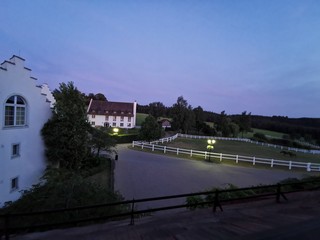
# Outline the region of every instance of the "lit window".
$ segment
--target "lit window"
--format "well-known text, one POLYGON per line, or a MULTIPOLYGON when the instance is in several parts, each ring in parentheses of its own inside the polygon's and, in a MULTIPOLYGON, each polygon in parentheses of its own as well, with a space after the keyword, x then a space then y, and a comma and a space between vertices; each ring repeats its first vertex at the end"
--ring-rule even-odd
POLYGON ((23 98, 19 96, 12 96, 6 101, 5 106, 5 126, 22 126, 26 125, 26 104, 23 98))
POLYGON ((13 144, 12 147, 12 156, 11 154, 12 158, 20 156, 20 144, 13 144))
POLYGON ((14 177, 16 178, 12 178, 11 181, 11 191, 14 191, 19 189, 19 184, 18 177, 14 177))

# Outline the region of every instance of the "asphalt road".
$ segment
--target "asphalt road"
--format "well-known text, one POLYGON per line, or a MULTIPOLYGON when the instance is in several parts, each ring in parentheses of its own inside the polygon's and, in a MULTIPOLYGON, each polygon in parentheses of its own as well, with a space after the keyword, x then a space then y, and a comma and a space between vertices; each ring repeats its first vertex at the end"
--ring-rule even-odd
MULTIPOLYGON (((136 199, 188 193, 202 191, 214 187, 224 187, 229 183, 233 184, 239 187, 246 187, 261 184, 274 184, 281 180, 288 178, 300 178, 309 174, 307 173, 280 170, 275 168, 271 169, 263 169, 259 168, 209 163, 204 161, 198 161, 144 152, 129 149, 126 145, 117 145, 118 153, 119 157, 115 166, 115 190, 117 190, 127 199, 136 199)), ((149 205, 143 205, 147 207, 152 207, 149 205)))

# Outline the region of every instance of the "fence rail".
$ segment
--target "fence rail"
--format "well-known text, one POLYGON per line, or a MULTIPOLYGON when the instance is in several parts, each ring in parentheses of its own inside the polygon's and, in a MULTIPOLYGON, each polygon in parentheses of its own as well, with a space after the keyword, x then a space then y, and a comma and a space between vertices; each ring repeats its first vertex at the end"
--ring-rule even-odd
MULTIPOLYGON (((254 141, 250 139, 246 138, 228 138, 224 137, 206 136, 195 135, 183 134, 177 133, 177 134, 173 136, 168 138, 169 139, 173 138, 171 141, 179 137, 185 138, 198 139, 211 139, 229 141, 238 141, 250 143, 259 145, 267 147, 276 148, 283 150, 285 150, 297 152, 315 154, 320 154, 320 150, 312 149, 307 149, 295 148, 278 145, 260 142, 258 141, 254 141)), ((151 143, 159 142, 157 143, 164 142, 168 142, 167 138, 163 138, 153 142, 151 143)))
MULTIPOLYGON (((170 147, 162 145, 157 145, 160 143, 170 142, 174 140, 179 137, 184 137, 188 136, 190 138, 207 139, 212 137, 205 136, 201 136, 180 134, 177 134, 171 137, 164 138, 148 143, 147 142, 135 141, 132 142, 132 147, 139 147, 142 149, 151 149, 151 151, 159 151, 163 153, 173 153, 177 155, 186 155, 192 157, 196 156, 201 157, 205 159, 215 159, 221 161, 226 160, 233 161, 236 163, 243 162, 247 162, 253 165, 260 164, 268 165, 271 167, 279 166, 286 167, 290 170, 294 168, 305 169, 309 172, 312 171, 320 172, 320 164, 316 163, 311 163, 292 161, 279 160, 275 159, 261 158, 253 156, 247 156, 227 154, 196 150, 170 147)), ((213 137, 214 139, 221 140, 236 140, 233 138, 221 138, 213 137)), ((240 138, 242 142, 246 140, 240 138)))
POLYGON ((112 203, 61 209, 34 212, 24 213, 9 213, 0 215, 0 240, 4 235, 6 240, 10 239, 10 234, 28 231, 52 229, 52 228, 72 226, 81 223, 95 222, 103 220, 107 220, 126 217, 130 219, 130 224, 133 225, 135 220, 139 215, 148 213, 181 208, 193 208, 204 205, 212 206, 213 213, 215 212, 218 206, 220 210, 223 211, 222 204, 230 201, 249 200, 275 196, 276 202, 280 202, 280 198, 287 200, 286 196, 284 194, 309 190, 314 190, 320 188, 320 180, 315 180, 311 181, 299 182, 292 183, 271 185, 243 188, 236 188, 230 189, 200 192, 159 197, 139 199, 112 203), (14 222, 24 217, 45 216, 48 220, 53 214, 66 213, 75 213, 76 216, 81 211, 92 209, 97 210, 103 207, 107 207, 111 208, 125 204, 131 204, 131 208, 127 211, 122 213, 103 216, 82 218, 82 219, 77 218, 67 221, 61 221, 52 223, 30 224, 16 226, 14 222), (207 196, 209 200, 193 203, 189 203, 174 205, 168 205, 161 207, 151 208, 139 210, 135 208, 135 204, 139 203, 181 198, 192 197, 207 196), (235 194, 233 198, 230 194, 237 192, 242 192, 242 194, 235 194), (246 195, 242 195, 244 191, 248 191, 250 194, 246 195), (285 188, 290 186, 289 190, 285 188))

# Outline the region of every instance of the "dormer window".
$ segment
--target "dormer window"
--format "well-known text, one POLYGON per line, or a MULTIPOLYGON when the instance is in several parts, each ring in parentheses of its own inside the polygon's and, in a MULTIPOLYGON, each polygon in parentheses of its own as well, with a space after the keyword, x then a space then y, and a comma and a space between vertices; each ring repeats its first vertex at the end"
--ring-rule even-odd
POLYGON ((24 99, 20 96, 16 95, 9 98, 8 98, 5 104, 5 126, 25 126, 26 124, 26 103, 24 99))

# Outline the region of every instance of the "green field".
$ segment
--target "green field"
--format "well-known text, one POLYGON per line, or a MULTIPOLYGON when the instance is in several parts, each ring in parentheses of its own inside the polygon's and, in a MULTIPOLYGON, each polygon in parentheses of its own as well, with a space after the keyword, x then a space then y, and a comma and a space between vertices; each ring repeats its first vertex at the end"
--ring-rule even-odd
MULTIPOLYGON (((282 151, 278 148, 267 147, 249 143, 235 141, 231 141, 217 140, 214 146, 214 152, 227 154, 247 156, 254 157, 252 156, 263 158, 282 160, 294 161, 301 162, 307 162, 320 163, 320 155, 317 155, 294 152, 297 155, 294 157, 285 156, 279 152, 282 151)), ((179 138, 174 141, 165 145, 172 147, 188 149, 203 151, 207 151, 206 146, 207 148, 207 143, 205 139, 200 140, 198 139, 189 139, 179 138)))
MULTIPOLYGON (((260 129, 252 128, 252 132, 249 132, 245 133, 243 137, 246 138, 252 138, 255 133, 260 133, 265 135, 266 137, 271 138, 282 138, 285 134, 283 133, 272 131, 260 129)), ((240 133, 239 135, 241 135, 240 133)))
POLYGON ((147 114, 141 113, 137 113, 136 116, 136 124, 137 126, 141 126, 142 122, 144 122, 145 118, 149 115, 147 114))

